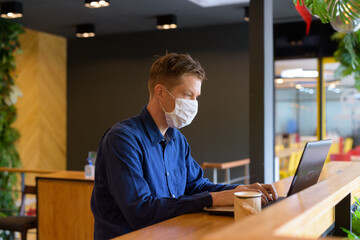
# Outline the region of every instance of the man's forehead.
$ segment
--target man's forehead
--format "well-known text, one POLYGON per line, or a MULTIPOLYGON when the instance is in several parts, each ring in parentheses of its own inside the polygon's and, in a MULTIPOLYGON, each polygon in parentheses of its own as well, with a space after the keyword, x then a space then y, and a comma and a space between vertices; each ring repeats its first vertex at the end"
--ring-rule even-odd
POLYGON ((200 80, 198 80, 198 81, 190 83, 186 83, 184 82, 176 87, 174 87, 181 91, 189 91, 194 94, 200 95, 201 91, 201 84, 202 84, 200 80))

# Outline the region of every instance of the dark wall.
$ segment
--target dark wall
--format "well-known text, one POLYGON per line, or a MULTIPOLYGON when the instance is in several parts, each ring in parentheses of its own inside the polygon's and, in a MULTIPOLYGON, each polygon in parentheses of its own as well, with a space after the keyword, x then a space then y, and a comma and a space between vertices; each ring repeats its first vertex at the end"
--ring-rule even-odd
POLYGON ((318 57, 333 56, 334 51, 337 49, 337 43, 331 40, 331 36, 335 33, 334 29, 332 28, 330 24, 323 24, 318 20, 312 21, 310 30, 309 35, 306 35, 305 30, 306 23, 302 22, 296 22, 276 24, 274 26, 274 55, 275 59, 304 58, 310 58, 318 57))
POLYGON ((68 80, 67 91, 68 97, 67 166, 68 170, 83 170, 88 151, 95 150, 104 132, 115 123, 139 113, 148 100, 147 79, 154 55, 162 55, 168 52, 188 53, 202 64, 209 80, 204 82, 199 100, 199 113, 191 125, 181 130, 191 145, 193 157, 200 163, 205 161, 220 162, 242 159, 249 156, 249 146, 248 142, 249 134, 249 106, 248 23, 166 31, 158 31, 99 37, 91 39, 73 39, 68 41, 68 80))

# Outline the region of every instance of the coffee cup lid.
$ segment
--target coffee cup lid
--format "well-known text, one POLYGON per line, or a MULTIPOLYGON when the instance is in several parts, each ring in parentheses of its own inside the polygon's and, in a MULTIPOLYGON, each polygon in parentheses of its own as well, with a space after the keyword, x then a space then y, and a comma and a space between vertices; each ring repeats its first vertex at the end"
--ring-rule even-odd
POLYGON ((234 195, 239 198, 252 198, 261 197, 262 194, 258 192, 248 192, 244 191, 242 192, 235 192, 234 195))

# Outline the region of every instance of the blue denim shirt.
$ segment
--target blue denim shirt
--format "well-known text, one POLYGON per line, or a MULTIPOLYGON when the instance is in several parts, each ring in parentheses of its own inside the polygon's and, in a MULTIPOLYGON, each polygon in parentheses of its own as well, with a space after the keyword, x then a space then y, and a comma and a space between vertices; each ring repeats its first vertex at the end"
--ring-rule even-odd
POLYGON ((185 137, 177 129, 169 128, 166 133, 166 139, 161 133, 145 106, 140 114, 124 121, 117 123, 105 133, 99 145, 95 171, 95 181, 91 199, 91 208, 95 218, 94 239, 109 239, 158 222, 186 213, 202 211, 204 207, 212 207, 212 198, 209 192, 229 189, 233 189, 236 185, 213 184, 203 177, 203 172, 201 168, 191 156, 190 148, 185 137))

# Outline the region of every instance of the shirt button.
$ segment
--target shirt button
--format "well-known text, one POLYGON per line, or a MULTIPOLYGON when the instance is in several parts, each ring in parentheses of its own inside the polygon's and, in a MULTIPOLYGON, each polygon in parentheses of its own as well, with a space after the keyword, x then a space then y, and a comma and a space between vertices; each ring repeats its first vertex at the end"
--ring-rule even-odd
POLYGON ((169 172, 166 172, 166 175, 169 176, 169 172))
POLYGON ((175 198, 175 196, 176 195, 172 194, 172 197, 175 198))

